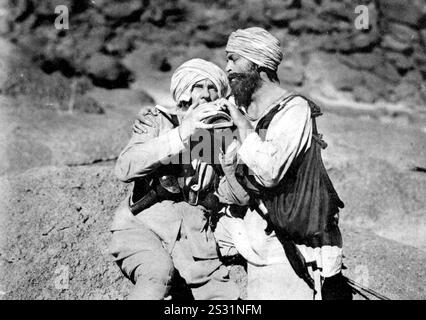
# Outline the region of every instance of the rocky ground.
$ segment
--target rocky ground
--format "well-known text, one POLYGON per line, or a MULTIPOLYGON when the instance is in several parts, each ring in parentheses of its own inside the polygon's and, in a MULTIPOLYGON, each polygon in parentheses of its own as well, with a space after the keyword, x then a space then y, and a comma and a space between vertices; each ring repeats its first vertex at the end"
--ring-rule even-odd
MULTIPOLYGON (((424 15, 420 0, 403 7, 400 1, 363 1, 372 13, 372 28, 361 33, 349 27, 353 11, 349 1, 248 1, 245 12, 237 11, 240 1, 126 1, 132 5, 114 6, 114 2, 97 0, 90 2, 65 1, 73 8, 70 33, 59 32, 50 27, 55 1, 15 1, 11 13, 13 23, 1 21, 0 30, 4 35, 0 42, 0 259, 0 299, 124 299, 131 286, 108 256, 109 227, 114 209, 127 193, 129 187, 117 180, 112 172, 115 159, 129 138, 133 116, 142 106, 157 103, 171 105, 168 89, 171 73, 176 66, 190 57, 206 58, 224 66, 224 44, 231 29, 240 26, 261 24, 269 28, 290 48, 280 71, 283 86, 307 93, 320 102, 326 114, 318 120, 318 126, 329 146, 322 154, 335 186, 346 206, 340 217, 344 236, 346 275, 393 299, 425 299, 426 225, 426 132, 424 84, 424 15)), ((235 266, 231 275, 244 289, 245 278, 243 269, 235 266)), ((0 16, 4 11, 4 2, 0 2, 0 16)))

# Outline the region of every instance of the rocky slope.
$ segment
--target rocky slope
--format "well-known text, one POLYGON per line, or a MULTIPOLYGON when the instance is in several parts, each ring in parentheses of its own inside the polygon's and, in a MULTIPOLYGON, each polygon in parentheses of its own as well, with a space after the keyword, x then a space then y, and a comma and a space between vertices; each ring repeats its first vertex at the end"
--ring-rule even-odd
POLYGON ((285 60, 280 69, 280 77, 286 85, 306 89, 313 94, 341 101, 372 102, 384 101, 401 104, 410 110, 425 113, 426 89, 424 82, 426 75, 425 53, 426 37, 425 21, 426 7, 422 0, 405 1, 399 0, 363 0, 359 2, 330 0, 235 0, 231 1, 179 0, 166 1, 132 0, 121 1, 103 0, 89 1, 21 0, 13 2, 3 10, 9 10, 8 21, 4 22, 0 31, 4 35, 26 49, 44 70, 50 72, 59 71, 68 76, 88 75, 95 84, 109 88, 127 86, 135 80, 134 70, 123 63, 123 58, 140 48, 148 49, 145 55, 155 69, 169 75, 183 59, 188 59, 187 51, 204 51, 217 48, 222 52, 217 62, 223 66, 224 46, 230 33, 239 27, 262 26, 268 29, 281 40, 285 54, 285 60), (54 29, 55 6, 64 3, 69 9, 69 30, 54 29), (357 11, 356 6, 364 6, 361 10, 368 10, 368 18, 362 20, 367 24, 365 29, 356 27, 356 21, 361 11, 357 11))
MULTIPOLYGON (((126 193, 124 185, 116 180, 112 174, 112 167, 95 165, 80 167, 47 167, 32 169, 16 176, 3 176, 0 180, 3 195, 7 194, 7 198, 2 197, 1 209, 0 284, 3 299, 125 299, 132 284, 121 275, 120 271, 108 254, 107 248, 110 235, 108 229, 112 219, 112 212, 126 193)), ((345 255, 346 275, 358 282, 371 288, 393 299, 422 299, 426 298, 423 266, 426 261, 426 255, 424 251, 379 237, 370 232, 344 226, 345 255)), ((233 278, 244 284, 244 273, 242 268, 233 269, 233 278)))

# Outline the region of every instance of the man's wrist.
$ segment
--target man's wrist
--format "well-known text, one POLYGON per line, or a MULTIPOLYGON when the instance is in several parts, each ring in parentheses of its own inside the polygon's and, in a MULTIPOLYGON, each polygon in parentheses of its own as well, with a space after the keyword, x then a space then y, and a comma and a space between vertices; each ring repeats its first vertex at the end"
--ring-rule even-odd
POLYGON ((178 130, 181 140, 186 144, 189 140, 191 136, 192 132, 190 123, 186 122, 182 122, 178 128, 178 130))
POLYGON ((240 127, 239 126, 239 130, 240 142, 243 143, 247 136, 256 131, 250 126, 244 125, 240 127))

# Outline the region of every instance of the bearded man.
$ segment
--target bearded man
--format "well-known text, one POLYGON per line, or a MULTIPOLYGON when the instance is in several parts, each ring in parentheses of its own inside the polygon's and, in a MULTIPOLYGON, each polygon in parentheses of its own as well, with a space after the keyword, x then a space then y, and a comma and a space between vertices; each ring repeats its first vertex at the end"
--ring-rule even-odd
POLYGON ((315 117, 321 114, 319 108, 310 100, 300 95, 291 93, 279 86, 277 69, 283 57, 279 40, 262 28, 254 27, 233 32, 229 38, 226 49, 227 55, 227 71, 236 105, 229 100, 221 99, 222 107, 228 110, 238 130, 239 143, 230 147, 224 158, 224 170, 229 179, 223 180, 219 187, 218 193, 222 202, 248 204, 250 208, 242 219, 229 212, 219 223, 217 232, 228 235, 228 240, 221 246, 227 250, 232 243, 239 252, 246 250, 247 244, 241 241, 247 238, 257 257, 248 260, 248 296, 252 299, 313 299, 351 299, 351 292, 342 275, 342 240, 338 225, 338 212, 343 206, 327 174, 321 158, 320 149, 326 146, 317 131, 315 117), (250 195, 250 201, 246 202, 247 196, 234 193, 233 175, 250 195))
POLYGON ((217 198, 213 196, 213 189, 219 177, 213 166, 191 156, 191 139, 199 130, 213 127, 204 123, 204 119, 217 114, 219 107, 205 103, 229 96, 229 88, 226 73, 212 63, 201 59, 192 59, 182 65, 174 72, 171 82, 171 92, 178 109, 170 112, 159 106, 155 116, 148 119, 151 126, 142 133, 134 132, 128 144, 121 153, 116 163, 115 172, 118 178, 127 183, 134 182, 134 190, 117 209, 111 229, 113 234, 110 250, 121 270, 135 285, 129 299, 162 299, 169 295, 172 280, 177 271, 189 287, 195 299, 236 299, 240 296, 236 284, 229 280, 228 271, 219 258, 215 239, 210 226, 210 216, 219 209, 217 198))

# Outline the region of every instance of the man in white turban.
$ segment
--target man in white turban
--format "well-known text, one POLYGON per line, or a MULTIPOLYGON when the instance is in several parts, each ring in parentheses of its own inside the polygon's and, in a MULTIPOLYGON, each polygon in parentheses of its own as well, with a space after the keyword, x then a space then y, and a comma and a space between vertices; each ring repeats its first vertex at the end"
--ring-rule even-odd
POLYGON ((170 92, 174 100, 179 107, 182 103, 187 104, 196 98, 193 90, 195 85, 199 86, 204 81, 210 81, 211 88, 214 86, 216 92, 214 96, 203 98, 205 103, 208 100, 215 100, 216 95, 217 93, 218 98, 227 97, 230 93, 230 89, 227 76, 224 71, 214 64, 205 60, 195 58, 197 59, 192 59, 184 63, 179 67, 176 70, 173 74, 171 80, 170 92))
MULTIPOLYGON (((262 28, 255 27, 234 31, 229 38, 226 48, 228 62, 226 68, 236 105, 226 99, 221 99, 219 103, 228 110, 238 130, 238 143, 231 145, 224 156, 227 176, 233 174, 250 195, 251 206, 243 218, 228 213, 228 219, 220 219, 217 232, 228 234, 229 238, 222 247, 227 250, 232 242, 238 251, 248 260, 248 298, 253 299, 313 299, 348 299, 352 297, 341 273, 342 263, 342 238, 337 224, 339 209, 344 207, 328 176, 321 159, 320 148, 326 146, 317 131, 315 117, 321 114, 319 108, 311 101, 300 95, 293 94, 280 87, 277 75, 277 69, 283 57, 279 40, 262 28), (245 256, 247 241, 258 255, 256 259, 245 256)), ((221 202, 249 204, 238 197, 226 183, 221 183, 218 192, 221 202)))
POLYGON ((208 117, 217 114, 219 107, 205 103, 227 97, 230 92, 226 73, 212 63, 201 59, 192 59, 180 66, 173 74, 170 89, 177 106, 176 110, 168 110, 158 105, 156 115, 146 118, 152 124, 143 132, 134 132, 128 144, 121 153, 116 163, 115 172, 118 178, 124 182, 134 182, 133 192, 124 201, 116 211, 111 230, 113 232, 110 250, 121 270, 135 285, 129 299, 162 299, 170 294, 171 281, 178 274, 184 279, 194 299, 237 299, 239 295, 238 287, 228 279, 228 270, 219 259, 216 242, 211 227, 210 216, 221 208, 212 191, 218 178, 217 174, 212 166, 191 155, 191 137, 201 130, 212 128, 202 121, 208 117))

